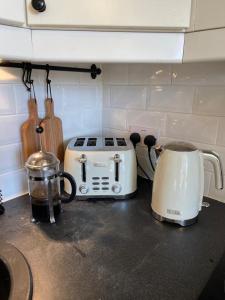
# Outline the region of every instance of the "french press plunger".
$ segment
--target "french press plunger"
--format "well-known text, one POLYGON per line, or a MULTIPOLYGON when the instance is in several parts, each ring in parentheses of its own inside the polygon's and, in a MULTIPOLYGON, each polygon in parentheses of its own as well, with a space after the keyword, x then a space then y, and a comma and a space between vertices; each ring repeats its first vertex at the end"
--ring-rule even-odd
MULTIPOLYGON (((66 203, 70 202, 75 198, 76 192, 76 184, 73 178, 70 174, 65 172, 61 172, 59 169, 60 162, 57 158, 53 153, 42 151, 42 150, 31 155, 28 159, 25 165, 27 171, 29 192, 32 209, 32 221, 34 222, 38 221, 45 222, 55 223, 56 216, 60 214, 61 210, 61 202, 66 203), (70 195, 68 197, 64 196, 62 190, 64 186, 64 177, 70 182, 72 190, 70 195)), ((42 129, 38 127, 37 132, 41 133, 42 129)))

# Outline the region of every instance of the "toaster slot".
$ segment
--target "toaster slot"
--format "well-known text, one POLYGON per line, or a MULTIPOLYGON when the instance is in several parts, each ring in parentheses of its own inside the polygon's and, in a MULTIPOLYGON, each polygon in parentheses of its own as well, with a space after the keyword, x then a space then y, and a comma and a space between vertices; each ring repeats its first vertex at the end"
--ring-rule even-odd
POLYGON ((82 147, 84 144, 85 138, 77 138, 77 139, 74 145, 76 147, 82 147))
POLYGON ((126 142, 124 138, 116 138, 117 142, 117 145, 120 146, 127 146, 126 142))
POLYGON ((113 138, 105 138, 105 146, 114 146, 114 142, 113 138))
POLYGON ((97 140, 97 138, 88 138, 87 145, 88 146, 96 146, 97 140))
POLYGON ((81 164, 81 171, 82 181, 85 182, 86 182, 86 163, 87 159, 85 155, 83 154, 82 154, 79 160, 81 164))

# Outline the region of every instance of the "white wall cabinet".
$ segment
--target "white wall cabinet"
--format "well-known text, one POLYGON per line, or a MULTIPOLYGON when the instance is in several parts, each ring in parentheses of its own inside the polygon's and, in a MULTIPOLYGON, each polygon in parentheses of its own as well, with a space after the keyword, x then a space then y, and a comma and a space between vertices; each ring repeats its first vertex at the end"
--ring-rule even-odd
POLYGON ((213 61, 219 61, 225 60, 225 0, 193 0, 192 7, 192 24, 189 33, 185 34, 184 54, 183 61, 186 62, 213 61))
POLYGON ((46 10, 41 13, 34 10, 31 5, 31 0, 26 0, 27 6, 27 11, 28 25, 35 27, 75 28, 88 29, 113 29, 140 30, 159 29, 163 30, 168 29, 180 30, 189 27, 190 22, 191 0, 106 0, 46 0, 46 10))
POLYGON ((26 21, 26 17, 25 0, 0 0, 0 24, 15 25, 20 25, 18 26, 24 25, 26 21))
POLYGON ((33 60, 47 62, 61 62, 68 63, 72 62, 105 63, 176 63, 182 62, 184 39, 184 33, 154 33, 120 32, 74 31, 48 30, 33 30, 32 34, 33 54, 33 60))
POLYGON ((225 27, 220 29, 208 30, 189 33, 185 34, 184 54, 183 61, 185 62, 189 62, 212 61, 225 61, 225 27))
POLYGON ((0 60, 22 60, 27 61, 32 60, 32 49, 31 30, 29 29, 10 26, 0 25, 0 41, 2 41, 0 44, 0 60))
POLYGON ((196 2, 194 21, 194 30, 196 31, 200 30, 213 29, 225 27, 225 0, 195 0, 196 2))

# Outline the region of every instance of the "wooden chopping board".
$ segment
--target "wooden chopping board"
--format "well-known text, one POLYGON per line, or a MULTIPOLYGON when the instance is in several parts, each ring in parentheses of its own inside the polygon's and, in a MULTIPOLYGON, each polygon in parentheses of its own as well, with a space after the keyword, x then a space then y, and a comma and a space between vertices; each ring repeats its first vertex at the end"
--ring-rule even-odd
POLYGON ((22 150, 24 162, 27 160, 30 155, 40 150, 40 145, 39 136, 36 132, 36 127, 39 126, 40 120, 38 117, 38 109, 36 99, 32 98, 31 97, 28 101, 28 107, 29 115, 28 120, 23 123, 21 127, 21 128, 22 150))
POLYGON ((40 124, 44 131, 41 135, 41 140, 42 146, 45 151, 54 153, 60 161, 61 162, 63 162, 64 158, 64 149, 63 138, 62 123, 61 119, 55 116, 54 113, 54 104, 53 99, 49 98, 48 97, 45 101, 45 106, 46 114, 45 118, 41 121, 41 124, 40 124))

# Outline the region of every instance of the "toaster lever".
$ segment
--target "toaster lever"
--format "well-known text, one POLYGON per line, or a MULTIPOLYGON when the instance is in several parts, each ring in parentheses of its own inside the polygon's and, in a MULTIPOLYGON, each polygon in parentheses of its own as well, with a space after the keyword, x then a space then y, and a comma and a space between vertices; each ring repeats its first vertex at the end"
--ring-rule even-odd
POLYGON ((81 164, 82 180, 84 182, 86 182, 86 163, 87 159, 85 155, 83 153, 79 159, 79 161, 81 164))
POLYGON ((115 154, 114 158, 113 159, 115 163, 115 181, 117 181, 118 183, 119 179, 119 164, 121 161, 119 154, 115 154))

